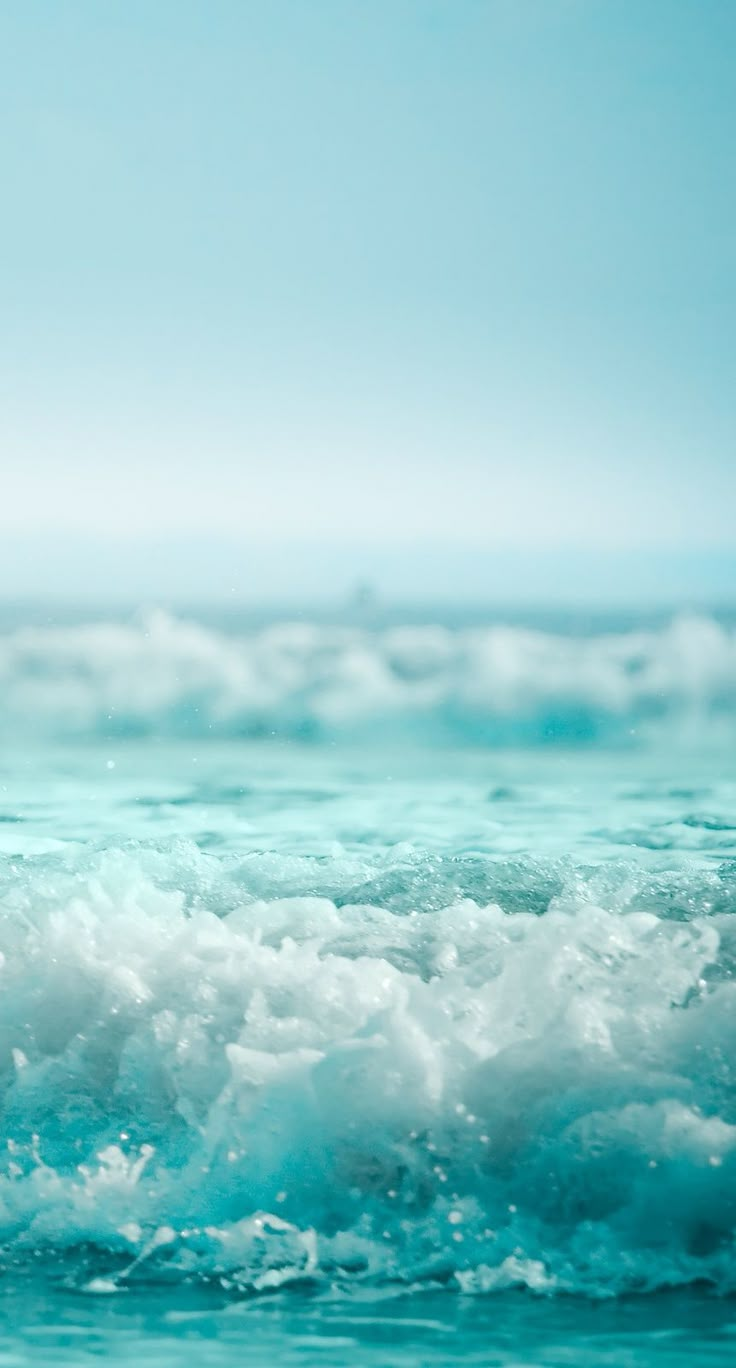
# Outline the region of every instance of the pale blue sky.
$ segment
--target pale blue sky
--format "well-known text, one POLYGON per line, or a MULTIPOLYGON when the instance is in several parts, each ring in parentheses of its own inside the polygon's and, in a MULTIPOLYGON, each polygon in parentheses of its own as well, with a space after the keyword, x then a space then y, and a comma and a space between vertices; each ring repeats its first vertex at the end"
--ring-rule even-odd
POLYGON ((0 8, 0 319, 0 433, 3 467, 0 536, 20 551, 17 589, 50 533, 79 557, 100 538, 115 546, 123 580, 135 538, 171 548, 185 570, 184 544, 262 545, 276 558, 293 546, 295 589, 308 547, 335 547, 346 577, 361 571, 356 546, 378 568, 383 547, 410 578, 436 545, 451 580, 454 546, 483 558, 499 550, 730 551, 736 502, 736 173, 736 4, 728 0, 164 0, 17 0, 0 8))

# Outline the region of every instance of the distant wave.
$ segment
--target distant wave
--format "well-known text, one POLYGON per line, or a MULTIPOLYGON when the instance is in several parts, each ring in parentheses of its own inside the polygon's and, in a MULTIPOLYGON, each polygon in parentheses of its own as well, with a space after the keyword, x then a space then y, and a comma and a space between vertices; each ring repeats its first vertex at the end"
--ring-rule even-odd
POLYGON ((283 895, 294 864, 271 855, 216 860, 181 842, 97 851, 79 848, 8 865, 0 876, 0 1142, 0 1241, 5 1269, 63 1255, 75 1278, 102 1292, 142 1280, 205 1278, 251 1294, 289 1284, 328 1285, 334 1294, 367 1284, 407 1289, 436 1285, 480 1293, 522 1284, 538 1291, 607 1295, 705 1281, 724 1292, 736 1292, 735 934, 734 868, 649 873, 630 863, 598 869, 430 857, 404 846, 384 854, 304 861, 305 896, 283 895))
POLYGON ((372 629, 301 622, 279 623, 236 636, 199 622, 156 613, 133 622, 16 629, 0 637, 0 728, 64 737, 160 734, 175 737, 241 736, 364 737, 374 731, 437 742, 522 743, 561 740, 627 742, 644 739, 674 721, 680 736, 736 718, 736 631, 707 617, 683 617, 662 628, 579 637, 514 626, 473 627, 413 626, 372 629))

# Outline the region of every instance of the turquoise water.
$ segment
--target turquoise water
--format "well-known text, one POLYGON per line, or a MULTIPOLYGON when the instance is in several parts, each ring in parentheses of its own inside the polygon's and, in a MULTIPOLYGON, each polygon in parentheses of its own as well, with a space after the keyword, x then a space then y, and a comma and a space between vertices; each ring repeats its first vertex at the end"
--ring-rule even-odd
POLYGON ((45 1365, 99 1361, 142 1364, 142 1368, 173 1368, 180 1363, 210 1365, 214 1368, 282 1364, 300 1368, 344 1368, 351 1363, 370 1368, 438 1368, 442 1365, 474 1365, 478 1368, 682 1368, 731 1364, 736 1343, 734 1304, 691 1294, 600 1303, 530 1299, 522 1294, 500 1293, 491 1299, 460 1298, 417 1291, 398 1300, 313 1299, 295 1291, 256 1301, 225 1301, 214 1292, 196 1287, 137 1288, 115 1298, 91 1299, 48 1282, 4 1281, 0 1303, 0 1363, 45 1365))
POLYGON ((124 622, 7 625, 0 646, 4 770, 0 792, 0 1144, 0 1364, 138 1358, 146 1363, 495 1364, 509 1365, 726 1363, 736 1335, 736 1094, 734 1090, 736 911, 736 646, 731 625, 711 617, 601 627, 280 623, 240 628, 156 616, 124 622))

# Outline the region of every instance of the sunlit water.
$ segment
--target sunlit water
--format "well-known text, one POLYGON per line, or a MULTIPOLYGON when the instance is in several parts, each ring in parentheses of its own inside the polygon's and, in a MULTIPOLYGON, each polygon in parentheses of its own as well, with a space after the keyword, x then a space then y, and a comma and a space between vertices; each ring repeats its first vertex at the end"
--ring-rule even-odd
POLYGON ((524 629, 271 627, 243 635, 158 618, 144 623, 9 629, 0 644, 4 753, 0 809, 0 1061, 2 1089, 0 1364, 76 1362, 91 1357, 166 1363, 633 1365, 731 1362, 736 1338, 736 1096, 733 1083, 736 1036, 736 783, 733 772, 736 659, 732 629, 708 619, 586 636, 524 629))

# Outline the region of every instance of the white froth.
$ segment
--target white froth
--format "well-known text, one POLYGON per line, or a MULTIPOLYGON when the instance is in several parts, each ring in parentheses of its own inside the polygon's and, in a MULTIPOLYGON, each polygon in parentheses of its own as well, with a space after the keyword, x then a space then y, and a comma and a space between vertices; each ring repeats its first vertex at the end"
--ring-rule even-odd
MULTIPOLYGON (((736 1125, 732 1079, 736 987, 731 979, 736 944, 729 914, 697 915, 704 887, 711 901, 717 876, 691 871, 690 917, 645 909, 631 873, 568 880, 541 915, 465 899, 413 916, 377 903, 341 906, 323 897, 283 897, 247 883, 247 863, 236 870, 185 848, 131 848, 28 859, 3 893, 0 1034, 5 1154, 0 1177, 0 1232, 10 1257, 89 1244, 111 1253, 113 1284, 158 1269, 218 1277, 261 1291, 294 1279, 444 1281, 478 1292, 515 1285, 600 1293, 708 1278, 725 1291, 736 1288, 736 1125)), ((666 877, 655 884, 666 907, 666 877)), ((408 852, 394 857, 398 879, 408 852)))

